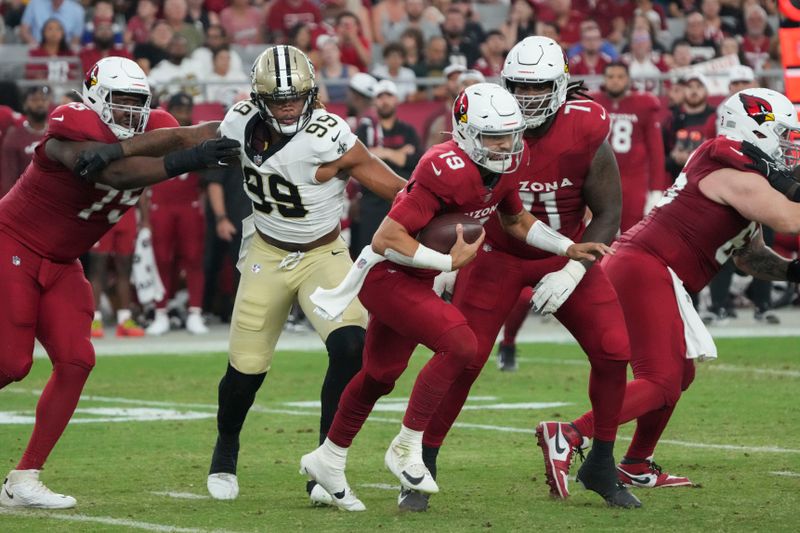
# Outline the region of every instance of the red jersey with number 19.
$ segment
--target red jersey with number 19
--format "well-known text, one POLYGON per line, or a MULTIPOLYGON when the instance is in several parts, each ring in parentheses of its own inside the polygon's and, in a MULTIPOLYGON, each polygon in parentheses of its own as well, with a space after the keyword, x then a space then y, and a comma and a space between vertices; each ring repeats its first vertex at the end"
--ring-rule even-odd
MULTIPOLYGON (((88 183, 75 175, 60 163, 49 159, 45 152, 45 144, 51 138, 75 142, 94 141, 108 143, 118 142, 116 137, 95 112, 81 103, 71 103, 56 108, 50 115, 47 132, 42 142, 36 147, 32 161, 10 193, 0 200, 0 230, 11 236, 41 256, 57 262, 70 262, 89 250, 122 216, 137 201, 143 189, 120 191, 104 185, 88 183)), ((179 127, 177 121, 166 111, 152 109, 146 131, 168 127, 179 127)))
POLYGON ((753 162, 741 152, 741 143, 721 136, 703 143, 692 155, 673 186, 667 190, 664 197, 645 219, 621 236, 619 247, 632 246, 643 249, 654 256, 659 258, 676 273, 689 292, 698 292, 707 284, 736 249, 745 245, 758 232, 758 225, 741 216, 734 208, 712 201, 703 194, 699 187, 700 181, 716 170, 730 168, 741 171, 751 171, 744 166, 753 162))
MULTIPOLYGON (((557 112, 549 130, 541 137, 524 136, 530 152, 530 165, 521 175, 519 182, 519 193, 523 206, 553 229, 574 240, 578 240, 584 228, 583 220, 586 212, 586 204, 583 194, 583 186, 595 154, 609 133, 610 123, 607 112, 601 105, 589 100, 567 101, 557 112)), ((524 259, 535 259, 551 257, 551 253, 532 247, 504 232, 498 218, 494 217, 486 223, 487 241, 492 247, 524 259)))

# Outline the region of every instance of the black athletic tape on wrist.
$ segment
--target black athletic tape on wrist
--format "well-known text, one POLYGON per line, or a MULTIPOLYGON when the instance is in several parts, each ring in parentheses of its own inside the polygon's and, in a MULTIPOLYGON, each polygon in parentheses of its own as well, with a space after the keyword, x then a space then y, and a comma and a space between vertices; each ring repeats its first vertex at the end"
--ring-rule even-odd
POLYGON ((787 280, 790 282, 800 283, 800 260, 794 259, 788 264, 787 271, 787 280))
POLYGON ((169 177, 174 177, 198 169, 198 164, 196 157, 196 151, 192 148, 168 153, 164 158, 164 167, 166 172, 169 177))

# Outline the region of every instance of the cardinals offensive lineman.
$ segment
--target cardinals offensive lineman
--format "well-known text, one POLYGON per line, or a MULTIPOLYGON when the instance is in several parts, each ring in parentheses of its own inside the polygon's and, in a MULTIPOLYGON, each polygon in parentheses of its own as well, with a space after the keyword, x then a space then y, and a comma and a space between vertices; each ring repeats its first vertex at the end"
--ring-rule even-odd
MULTIPOLYGON (((429 469, 435 469, 435 458, 446 435, 461 410, 470 389, 487 360, 502 325, 524 287, 536 286, 533 305, 544 313, 552 313, 572 333, 586 353, 591 364, 588 394, 601 422, 591 451, 578 476, 582 484, 603 496, 610 506, 637 507, 641 504, 632 494, 618 486, 612 451, 625 389, 627 361, 631 358, 623 313, 603 269, 588 262, 568 261, 548 251, 527 247, 504 232, 499 219, 493 218, 486 223, 487 241, 475 260, 458 274, 452 303, 461 310, 478 338, 477 355, 457 377, 426 429, 423 443, 429 469)), ((530 165, 516 176, 524 208, 574 240, 611 242, 618 230, 620 211, 620 179, 613 153, 606 139, 609 129, 609 116, 603 107, 576 94, 581 85, 570 86, 563 52, 557 42, 544 37, 528 37, 513 47, 506 59, 500 79, 520 104, 526 121, 524 140, 530 151, 530 165), (594 216, 587 227, 582 223, 587 206, 594 216)), ((554 465, 572 455, 572 448, 562 445, 567 426, 545 421, 537 427, 537 437, 545 455, 547 482, 554 498, 568 497, 567 477, 558 475, 554 465)), ((408 509, 423 510, 427 503, 418 498, 407 500, 408 509)))
MULTIPOLYGON (((453 104, 453 140, 429 148, 376 233, 370 247, 365 248, 351 273, 368 271, 359 297, 370 313, 362 369, 346 387, 327 439, 321 446, 301 459, 301 471, 311 476, 334 496, 334 504, 352 512, 366 509, 348 486, 344 473, 348 449, 379 398, 391 392, 418 343, 436 352, 416 379, 399 434, 392 441, 385 455, 385 464, 405 488, 429 494, 439 490, 421 455, 423 432, 452 384, 476 355, 477 339, 463 314, 454 306, 442 301, 431 289, 436 271, 448 272, 462 267, 473 258, 484 237, 468 245, 458 229, 458 238, 448 256, 422 245, 413 237, 437 214, 461 213, 483 221, 498 211, 503 214, 504 230, 531 246, 576 259, 594 259, 593 253, 602 255, 609 247, 593 243, 574 244, 523 209, 516 191, 528 154, 520 138, 526 124, 515 98, 496 84, 478 83, 463 90, 453 104), (378 254, 388 260, 367 271, 363 266, 378 254)), ((495 270, 489 275, 501 278, 505 273, 495 270)))
MULTIPOLYGON (((178 125, 168 113, 149 109, 150 91, 144 74, 135 62, 117 57, 101 59, 87 74, 83 89, 83 102, 59 106, 51 113, 46 137, 37 145, 32 161, 10 193, 0 201, 0 293, 14 304, 0 308, 0 388, 24 378, 31 368, 35 337, 43 344, 53 364, 53 372, 38 402, 33 434, 18 466, 9 473, 0 492, 2 506, 58 509, 74 507, 76 499, 52 492, 38 480, 40 470, 70 419, 95 360, 89 337, 94 308, 91 288, 77 260, 135 204, 144 187, 188 170, 216 165, 219 159, 237 154, 238 145, 229 140, 207 141, 199 146, 160 157, 137 157, 115 161, 90 183, 72 171, 79 151, 110 142, 114 153, 125 152, 116 141, 150 130, 178 125)), ((153 155, 160 156, 164 148, 179 147, 208 130, 195 129, 187 133, 169 129, 140 136, 151 138, 135 143, 142 148, 155 139, 153 155)))
POLYGON ((605 66, 603 91, 593 95, 594 100, 605 107, 611 119, 609 143, 615 155, 620 171, 622 187, 622 211, 620 232, 624 233, 643 218, 647 210, 655 204, 669 185, 664 167, 664 148, 660 121, 661 105, 657 98, 649 93, 630 90, 630 78, 627 65, 620 61, 605 66))
MULTIPOLYGON (((635 380, 628 383, 619 422, 638 420, 633 439, 618 471, 621 482, 641 487, 656 487, 690 485, 688 478, 668 475, 653 460, 653 453, 679 399, 695 377, 694 356, 717 353, 686 292, 699 292, 731 256, 738 268, 760 279, 800 281, 800 260, 788 261, 766 247, 760 234, 760 223, 778 232, 796 234, 800 231, 800 187, 790 174, 800 162, 800 148, 789 139, 800 129, 793 104, 784 96, 769 89, 747 89, 731 96, 722 104, 718 126, 719 136, 702 144, 692 155, 679 177, 653 211, 645 219, 621 237, 614 256, 603 259, 602 265, 618 294, 628 327, 632 352, 631 364, 635 380), (688 341, 706 336, 708 346, 688 341)), ((578 431, 569 434, 569 445, 577 446, 582 437, 591 437, 596 431, 596 412, 589 412, 570 424, 578 431)))

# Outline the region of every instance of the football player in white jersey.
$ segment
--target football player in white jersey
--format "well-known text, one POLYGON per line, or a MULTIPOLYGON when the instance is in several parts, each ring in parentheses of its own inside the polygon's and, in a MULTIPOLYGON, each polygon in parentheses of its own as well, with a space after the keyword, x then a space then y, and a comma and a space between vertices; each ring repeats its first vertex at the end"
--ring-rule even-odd
MULTIPOLYGON (((352 264, 338 224, 343 210, 345 182, 349 175, 384 199, 391 200, 406 182, 365 148, 342 118, 327 112, 318 102, 313 65, 299 49, 282 45, 268 48, 257 59, 253 67, 251 100, 241 101, 228 112, 219 129, 222 135, 240 141, 242 147, 240 156, 246 192, 253 202, 253 230, 249 239, 245 231, 239 268, 242 275, 232 316, 228 368, 219 385, 218 435, 207 482, 208 491, 216 499, 234 499, 238 496, 237 464, 240 432, 247 413, 271 365, 274 349, 293 302, 296 298, 326 346, 330 361, 321 392, 320 444, 324 440, 336 410, 341 392, 354 374, 360 369, 367 314, 358 301, 349 306, 338 323, 325 320, 315 314, 309 296, 316 287, 331 288, 339 285, 352 264)), ((307 488, 313 503, 330 503, 330 495, 310 481, 307 488)))

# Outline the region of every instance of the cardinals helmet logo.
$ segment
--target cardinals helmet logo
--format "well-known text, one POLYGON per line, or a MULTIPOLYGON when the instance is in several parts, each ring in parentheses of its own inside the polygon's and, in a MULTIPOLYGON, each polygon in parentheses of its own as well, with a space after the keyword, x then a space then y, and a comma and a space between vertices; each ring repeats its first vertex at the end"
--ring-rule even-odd
POLYGON ((97 64, 96 64, 87 72, 86 77, 84 82, 87 89, 89 89, 94 86, 97 85, 98 81, 97 77, 99 69, 97 64))
POLYGON ((762 98, 746 94, 740 94, 739 97, 742 104, 747 114, 761 126, 764 122, 774 121, 775 119, 774 113, 771 104, 766 100, 762 98))
POLYGON ((454 115, 456 121, 462 123, 466 123, 468 119, 467 110, 468 112, 468 98, 466 93, 463 90, 454 103, 453 111, 454 115))

